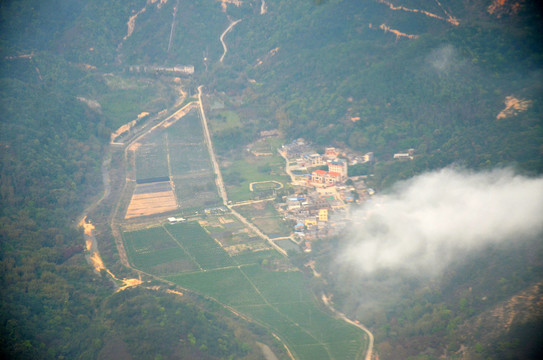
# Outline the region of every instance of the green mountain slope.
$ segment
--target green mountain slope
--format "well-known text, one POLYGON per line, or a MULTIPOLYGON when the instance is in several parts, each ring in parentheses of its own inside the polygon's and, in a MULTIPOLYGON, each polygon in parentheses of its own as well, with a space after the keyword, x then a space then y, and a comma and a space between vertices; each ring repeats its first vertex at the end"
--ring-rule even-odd
POLYGON ((85 241, 76 224, 84 208, 103 191, 101 167, 111 131, 133 119, 144 109, 158 112, 173 103, 173 91, 167 83, 123 77, 123 68, 111 68, 117 60, 117 48, 126 33, 126 23, 134 8, 146 5, 145 1, 114 3, 110 2, 52 1, 7 1, 0 4, 1 29, 0 44, 0 285, 0 351, 2 358, 19 359, 106 359, 110 358, 133 359, 187 358, 191 359, 256 358, 260 353, 254 333, 260 332, 262 342, 269 335, 258 327, 248 331, 248 324, 200 299, 170 294, 160 286, 116 292, 108 276, 94 273, 85 259, 85 241))
MULTIPOLYGON (((346 145, 363 152, 373 151, 379 161, 374 170, 375 187, 385 188, 396 180, 455 163, 476 169, 513 166, 533 175, 543 172, 542 44, 541 13, 537 1, 506 1, 503 7, 494 1, 342 0, 284 0, 270 1, 250 0, 222 9, 220 1, 104 1, 25 0, 0 3, 0 279, 2 290, 0 312, 2 353, 11 358, 97 358, 119 353, 122 358, 174 357, 187 353, 190 358, 258 357, 237 339, 227 337, 227 349, 215 349, 206 342, 208 351, 188 346, 198 331, 202 338, 224 336, 234 327, 246 335, 245 324, 234 323, 223 313, 209 326, 210 310, 205 306, 200 317, 193 302, 180 302, 172 296, 140 289, 114 294, 108 281, 92 272, 84 260, 84 236, 73 228, 77 216, 101 189, 100 167, 110 133, 145 110, 159 111, 170 106, 174 98, 172 87, 158 76, 142 78, 128 72, 129 65, 195 65, 195 75, 185 80, 193 94, 198 84, 229 101, 244 125, 224 138, 250 142, 260 130, 278 128, 290 139, 302 137, 320 145, 346 145), (393 153, 415 148, 415 158, 412 162, 392 163, 393 153), (219 63, 224 50, 218 38, 232 20, 242 19, 225 37, 229 54, 219 63), (174 308, 184 307, 194 326, 175 326, 185 320, 174 308), (164 326, 176 329, 168 334, 164 326)), ((424 289, 368 321, 377 328, 382 352, 425 356, 424 350, 466 343, 474 349, 480 336, 473 329, 486 321, 490 310, 506 304, 541 279, 539 243, 512 253, 502 249, 464 273, 453 272, 432 290, 424 289), (472 288, 492 298, 492 307, 467 291, 472 288), (500 269, 505 256, 512 271, 494 272, 484 269, 500 269)), ((507 331, 480 342, 477 356, 511 357, 511 347, 492 345, 507 342, 507 331)), ((525 333, 540 331, 540 322, 516 324, 510 328, 513 338, 526 339, 525 333)), ((345 310, 355 311, 355 306, 345 300, 345 310)), ((224 144, 225 150, 242 144, 224 144)))

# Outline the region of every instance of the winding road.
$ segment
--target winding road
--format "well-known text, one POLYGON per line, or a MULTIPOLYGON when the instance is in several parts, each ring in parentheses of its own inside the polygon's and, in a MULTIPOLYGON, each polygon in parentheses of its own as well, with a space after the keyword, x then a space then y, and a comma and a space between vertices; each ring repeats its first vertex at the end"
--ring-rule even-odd
MULTIPOLYGON (((208 127, 207 120, 203 106, 202 97, 202 90, 203 86, 198 86, 198 97, 202 123, 206 142, 216 177, 216 183, 220 193, 220 195, 223 200, 223 204, 229 208, 232 214, 253 231, 260 237, 268 242, 272 247, 285 256, 287 256, 286 251, 277 245, 265 234, 258 229, 255 225, 233 209, 233 206, 228 204, 228 200, 221 172, 213 147, 212 141, 208 127)), ((364 331, 367 335, 369 339, 365 360, 371 360, 373 355, 374 337, 370 330, 363 325, 348 318, 342 313, 335 309, 324 294, 322 294, 322 300, 329 310, 344 321, 351 324, 364 331)), ((283 154, 280 154, 286 158, 286 164, 287 171, 294 181, 294 176, 289 170, 288 158, 283 154)))
POLYGON ((374 337, 372 333, 365 326, 346 317, 346 315, 338 311, 333 307, 329 301, 328 296, 327 298, 324 293, 321 296, 322 301, 327 307, 331 311, 341 319, 344 321, 353 325, 364 331, 368 336, 369 340, 368 347, 365 358, 365 360, 371 360, 373 355, 374 337))
POLYGON ((220 37, 220 41, 223 47, 224 51, 219 61, 220 62, 222 63, 225 56, 228 50, 224 40, 225 35, 230 31, 231 31, 234 26, 242 20, 240 19, 231 23, 226 30, 222 33, 220 37))

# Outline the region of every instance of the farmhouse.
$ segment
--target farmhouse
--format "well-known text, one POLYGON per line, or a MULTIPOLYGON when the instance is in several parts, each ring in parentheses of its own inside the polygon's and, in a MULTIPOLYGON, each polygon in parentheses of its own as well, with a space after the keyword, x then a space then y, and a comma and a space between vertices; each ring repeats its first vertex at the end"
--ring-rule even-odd
POLYGON ((318 224, 318 222, 316 218, 306 218, 304 222, 305 227, 309 229, 318 224))
POLYGON ((311 182, 314 184, 320 184, 330 186, 334 185, 341 182, 343 179, 342 175, 336 172, 329 172, 322 170, 314 170, 311 177, 311 182))
POLYGON ((260 131, 260 137, 264 138, 267 137, 273 137, 281 135, 278 129, 273 129, 275 130, 266 130, 260 131))
POLYGON ((321 155, 317 153, 313 153, 311 154, 304 154, 303 158, 307 167, 312 167, 324 165, 324 163, 321 155))
POLYGON ((398 153, 394 154, 393 158, 397 160, 412 160, 415 150, 413 149, 409 149, 407 153, 398 153))
POLYGON ((173 67, 173 72, 175 72, 189 75, 194 73, 194 67, 193 65, 185 66, 181 65, 177 65, 173 67))
POLYGON ((311 179, 312 184, 320 184, 328 186, 332 186, 342 182, 347 178, 347 163, 342 161, 332 161, 328 163, 329 171, 320 170, 316 170, 312 172, 311 179))
POLYGON ((407 153, 398 153, 394 154, 394 159, 399 160, 408 160, 413 159, 413 157, 407 153))
POLYGON ((329 172, 334 172, 339 174, 343 178, 341 179, 349 177, 348 176, 348 167, 347 162, 339 161, 332 161, 328 163, 329 172))
POLYGON ((335 147, 327 147, 325 150, 325 157, 329 159, 336 159, 339 154, 336 150, 335 147))
POLYGON ((326 209, 320 209, 318 215, 318 220, 322 222, 327 222, 328 220, 328 210, 326 209))

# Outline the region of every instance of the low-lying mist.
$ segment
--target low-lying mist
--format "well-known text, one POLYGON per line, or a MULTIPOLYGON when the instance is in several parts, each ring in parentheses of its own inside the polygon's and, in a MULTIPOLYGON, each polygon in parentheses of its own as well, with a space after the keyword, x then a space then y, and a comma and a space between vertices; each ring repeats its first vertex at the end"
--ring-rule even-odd
POLYGON ((352 213, 353 225, 336 260, 344 267, 367 278, 380 273, 398 273, 419 278, 431 278, 441 274, 446 267, 452 264, 462 263, 462 259, 474 254, 493 244, 507 244, 513 246, 517 242, 543 234, 543 178, 532 178, 516 174, 512 169, 502 169, 483 172, 474 172, 463 169, 446 168, 441 170, 423 174, 399 183, 389 192, 375 196, 361 208, 352 213))

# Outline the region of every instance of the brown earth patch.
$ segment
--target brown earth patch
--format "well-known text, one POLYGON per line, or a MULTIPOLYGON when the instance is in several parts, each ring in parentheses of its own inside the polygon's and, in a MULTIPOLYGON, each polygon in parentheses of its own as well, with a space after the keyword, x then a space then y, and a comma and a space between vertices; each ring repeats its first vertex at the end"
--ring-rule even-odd
POLYGON ((524 0, 517 1, 499 0, 493 0, 492 3, 488 6, 487 11, 488 13, 500 18, 504 15, 517 15, 523 4, 524 0))
POLYGON ((143 216, 158 214, 178 209, 176 198, 172 189, 168 191, 142 194, 134 194, 129 204, 125 218, 126 219, 143 216))
POLYGON ((113 143, 117 137, 118 137, 123 133, 129 131, 135 124, 137 120, 133 120, 133 121, 123 125, 116 130, 116 131, 111 134, 111 142, 113 143))
POLYGON ((195 108, 199 105, 195 102, 191 102, 178 111, 169 118, 162 123, 161 125, 163 128, 167 128, 173 124, 188 113, 190 111, 195 108))
POLYGON ((533 102, 530 100, 526 100, 518 99, 513 96, 507 96, 504 102, 506 107, 497 115, 496 119, 502 119, 517 115, 520 112, 526 111, 533 102))
POLYGON ((228 5, 231 4, 236 6, 239 7, 242 5, 242 1, 238 0, 219 0, 221 3, 221 7, 223 12, 226 12, 227 8, 228 5))
POLYGON ((133 152, 137 151, 142 144, 138 142, 133 142, 135 143, 132 143, 128 149, 128 150, 133 152))

